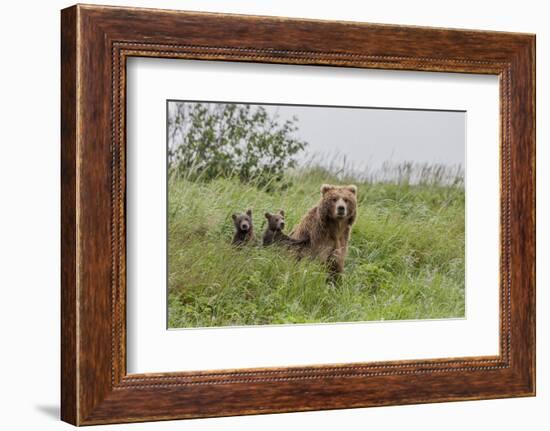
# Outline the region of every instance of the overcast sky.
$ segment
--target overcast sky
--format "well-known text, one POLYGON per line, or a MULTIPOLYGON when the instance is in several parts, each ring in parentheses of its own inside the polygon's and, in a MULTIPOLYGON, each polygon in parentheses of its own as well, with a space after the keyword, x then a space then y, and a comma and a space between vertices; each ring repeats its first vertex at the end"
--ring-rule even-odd
POLYGON ((278 113, 281 119, 291 118, 294 114, 299 120, 297 135, 308 142, 307 153, 318 153, 328 159, 336 153, 354 162, 358 166, 368 166, 372 171, 378 168, 385 162, 400 163, 405 161, 435 163, 451 166, 456 165, 465 165, 466 112, 409 110, 397 110, 362 108, 291 106, 264 106, 269 112, 278 113))

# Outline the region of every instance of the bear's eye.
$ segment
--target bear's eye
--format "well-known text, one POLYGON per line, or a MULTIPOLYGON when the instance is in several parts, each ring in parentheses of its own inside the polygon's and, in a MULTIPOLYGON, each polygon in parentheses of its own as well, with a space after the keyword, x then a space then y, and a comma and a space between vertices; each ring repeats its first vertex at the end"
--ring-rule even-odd
POLYGON ((338 198, 334 197, 336 198, 332 198, 332 200, 333 202, 337 202, 338 198))

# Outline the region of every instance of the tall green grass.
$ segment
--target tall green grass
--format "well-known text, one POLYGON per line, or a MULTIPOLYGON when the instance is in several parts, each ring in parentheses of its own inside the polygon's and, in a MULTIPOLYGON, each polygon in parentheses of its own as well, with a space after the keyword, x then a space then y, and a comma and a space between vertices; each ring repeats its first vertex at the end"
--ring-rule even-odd
MULTIPOLYGON (((169 277, 168 281, 169 327, 198 327, 242 325, 445 318, 464 316, 464 250, 465 236, 464 189, 458 171, 456 181, 410 181, 411 175, 394 176, 395 181, 375 182, 370 178, 361 178, 341 172, 334 174, 324 168, 311 166, 291 173, 289 185, 278 191, 225 178, 204 182, 174 176, 169 179, 168 216, 168 247, 169 277), (337 286, 327 282, 327 270, 316 260, 305 259, 298 261, 283 246, 261 247, 261 237, 265 224, 264 212, 283 208, 286 212, 286 224, 291 228, 309 208, 318 202, 320 184, 327 183, 355 183, 358 187, 358 218, 353 228, 343 277, 337 286), (237 249, 230 244, 233 233, 231 213, 244 211, 252 207, 257 244, 237 249)), ((441 175, 441 171, 426 168, 427 175, 441 175)))

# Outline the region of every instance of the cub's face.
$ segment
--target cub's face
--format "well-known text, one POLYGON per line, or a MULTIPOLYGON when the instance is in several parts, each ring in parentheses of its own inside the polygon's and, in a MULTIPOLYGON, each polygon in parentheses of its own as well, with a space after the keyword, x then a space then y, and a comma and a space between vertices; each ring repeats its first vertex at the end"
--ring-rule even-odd
POLYGON ((274 231, 281 231, 283 230, 285 226, 284 212, 285 211, 281 210, 279 212, 275 214, 265 213, 265 216, 268 221, 268 229, 274 231))
POLYGON ((241 231, 246 232, 250 231, 252 228, 252 213, 251 209, 249 209, 243 214, 233 214, 232 216, 234 223, 236 229, 241 231))
POLYGON ((324 184, 321 188, 322 202, 321 206, 324 214, 329 218, 336 220, 351 219, 355 218, 357 199, 356 201, 357 189, 355 185, 339 186, 324 184))

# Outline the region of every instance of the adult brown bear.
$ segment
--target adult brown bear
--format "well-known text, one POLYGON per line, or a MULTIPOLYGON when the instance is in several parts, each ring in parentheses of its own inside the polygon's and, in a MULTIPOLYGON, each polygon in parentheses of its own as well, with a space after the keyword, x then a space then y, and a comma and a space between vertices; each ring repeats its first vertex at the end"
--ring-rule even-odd
POLYGON ((318 204, 309 210, 295 227, 290 234, 290 238, 308 244, 300 249, 300 256, 309 255, 317 258, 328 265, 332 273, 341 273, 344 269, 344 262, 352 226, 357 216, 357 187, 354 185, 340 186, 325 184, 321 186, 321 198, 318 204))

